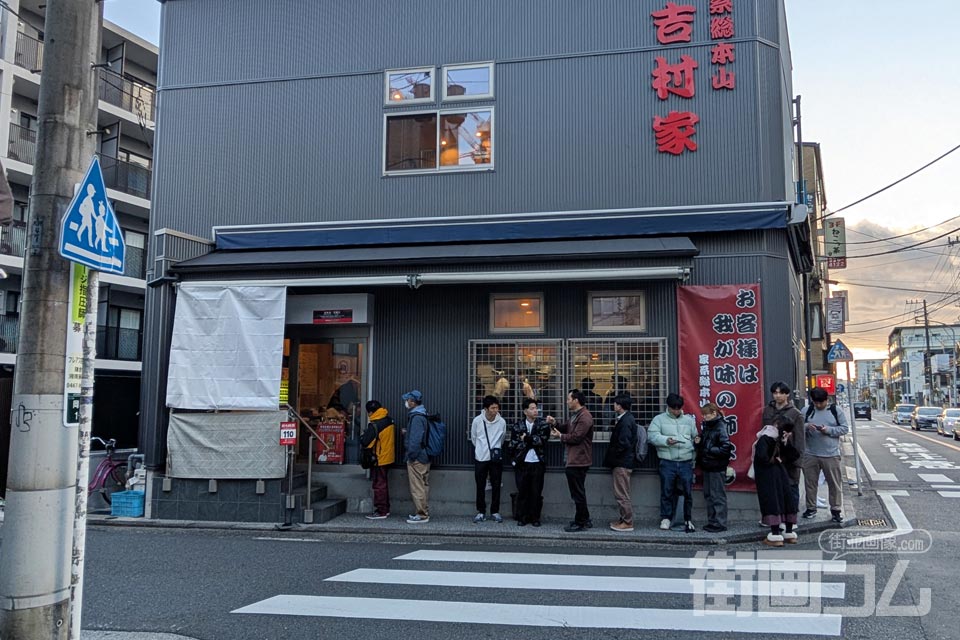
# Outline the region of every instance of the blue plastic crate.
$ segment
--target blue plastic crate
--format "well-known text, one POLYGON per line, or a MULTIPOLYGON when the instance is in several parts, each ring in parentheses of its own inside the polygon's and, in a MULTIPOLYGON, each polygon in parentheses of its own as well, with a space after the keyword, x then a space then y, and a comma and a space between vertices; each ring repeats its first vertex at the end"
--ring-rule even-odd
POLYGON ((124 491, 111 494, 111 515, 123 517, 142 517, 144 513, 145 491, 124 491))

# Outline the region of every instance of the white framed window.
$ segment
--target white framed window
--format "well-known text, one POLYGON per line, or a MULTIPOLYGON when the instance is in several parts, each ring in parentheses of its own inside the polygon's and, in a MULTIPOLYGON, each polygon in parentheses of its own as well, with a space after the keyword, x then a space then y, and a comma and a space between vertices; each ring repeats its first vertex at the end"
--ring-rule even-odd
POLYGON ((385 87, 385 105, 403 105, 434 102, 435 68, 431 67, 417 68, 385 71, 384 77, 385 87))
POLYGON ((603 292, 588 292, 587 315, 588 313, 588 332, 646 332, 646 319, 645 296, 643 291, 605 291, 603 292))
POLYGON ((384 114, 384 175, 460 170, 492 170, 494 162, 494 112, 492 107, 471 109, 450 109, 384 114))
POLYGON ((470 64, 449 65, 442 67, 441 79, 442 83, 442 100, 449 101, 484 99, 494 98, 494 63, 474 63, 470 64))
POLYGON ((543 293, 510 293, 508 294, 490 294, 490 333, 544 333, 543 293))

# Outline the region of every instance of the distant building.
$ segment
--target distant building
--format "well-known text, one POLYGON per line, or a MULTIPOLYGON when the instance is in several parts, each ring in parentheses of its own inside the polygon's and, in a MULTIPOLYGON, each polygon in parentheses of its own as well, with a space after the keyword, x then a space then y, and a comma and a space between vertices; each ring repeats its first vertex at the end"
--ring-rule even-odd
POLYGON ((924 327, 914 325, 894 328, 889 335, 888 342, 890 369, 890 380, 894 402, 909 402, 921 404, 957 404, 957 340, 960 336, 960 325, 935 325, 931 324, 929 328, 930 378, 933 384, 931 390, 926 374, 925 353, 927 349, 927 336, 924 327))
MULTIPOLYGON (((122 275, 104 274, 100 277, 93 436, 116 439, 120 448, 137 448, 146 259, 151 199, 158 48, 116 25, 104 20, 101 35, 100 68, 96 69, 99 104, 95 137, 109 197, 123 231, 126 247, 125 271, 122 275)), ((15 202, 13 223, 0 229, 0 265, 10 276, 0 282, 0 495, 4 487, 8 457, 11 401, 19 330, 19 307, 26 241, 28 205, 37 146, 39 89, 42 72, 46 5, 44 0, 7 0, 12 11, 0 11, 0 131, 8 133, 8 144, 0 151, 15 202)))

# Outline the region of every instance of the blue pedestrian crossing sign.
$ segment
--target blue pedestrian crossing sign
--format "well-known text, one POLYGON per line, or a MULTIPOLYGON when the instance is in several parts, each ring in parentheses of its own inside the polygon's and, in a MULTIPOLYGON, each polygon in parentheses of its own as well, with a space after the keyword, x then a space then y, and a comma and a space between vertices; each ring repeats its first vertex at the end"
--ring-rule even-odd
POLYGON ((90 166, 73 199, 70 203, 62 219, 59 252, 66 259, 103 272, 122 274, 124 270, 125 244, 120 227, 107 195, 104 178, 98 158, 94 156, 90 166))
POLYGON ((849 349, 842 341, 836 340, 830 349, 827 355, 827 359, 829 363, 842 362, 849 362, 854 360, 852 352, 849 349))

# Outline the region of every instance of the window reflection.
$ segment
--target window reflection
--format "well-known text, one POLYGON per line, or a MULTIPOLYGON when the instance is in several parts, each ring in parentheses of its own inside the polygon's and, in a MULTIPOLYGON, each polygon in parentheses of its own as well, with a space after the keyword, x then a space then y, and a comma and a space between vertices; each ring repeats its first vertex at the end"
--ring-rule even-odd
POLYGON ((465 166, 490 164, 492 160, 492 132, 490 111, 472 111, 461 113, 446 113, 441 115, 440 124, 440 166, 465 166))
POLYGON ((388 74, 388 102, 393 103, 415 100, 427 100, 432 98, 432 72, 428 70, 417 70, 413 71, 405 71, 388 74))
POLYGON ((392 116, 387 119, 386 148, 385 171, 398 171, 436 168, 436 135, 437 113, 427 113, 401 116, 392 116))

